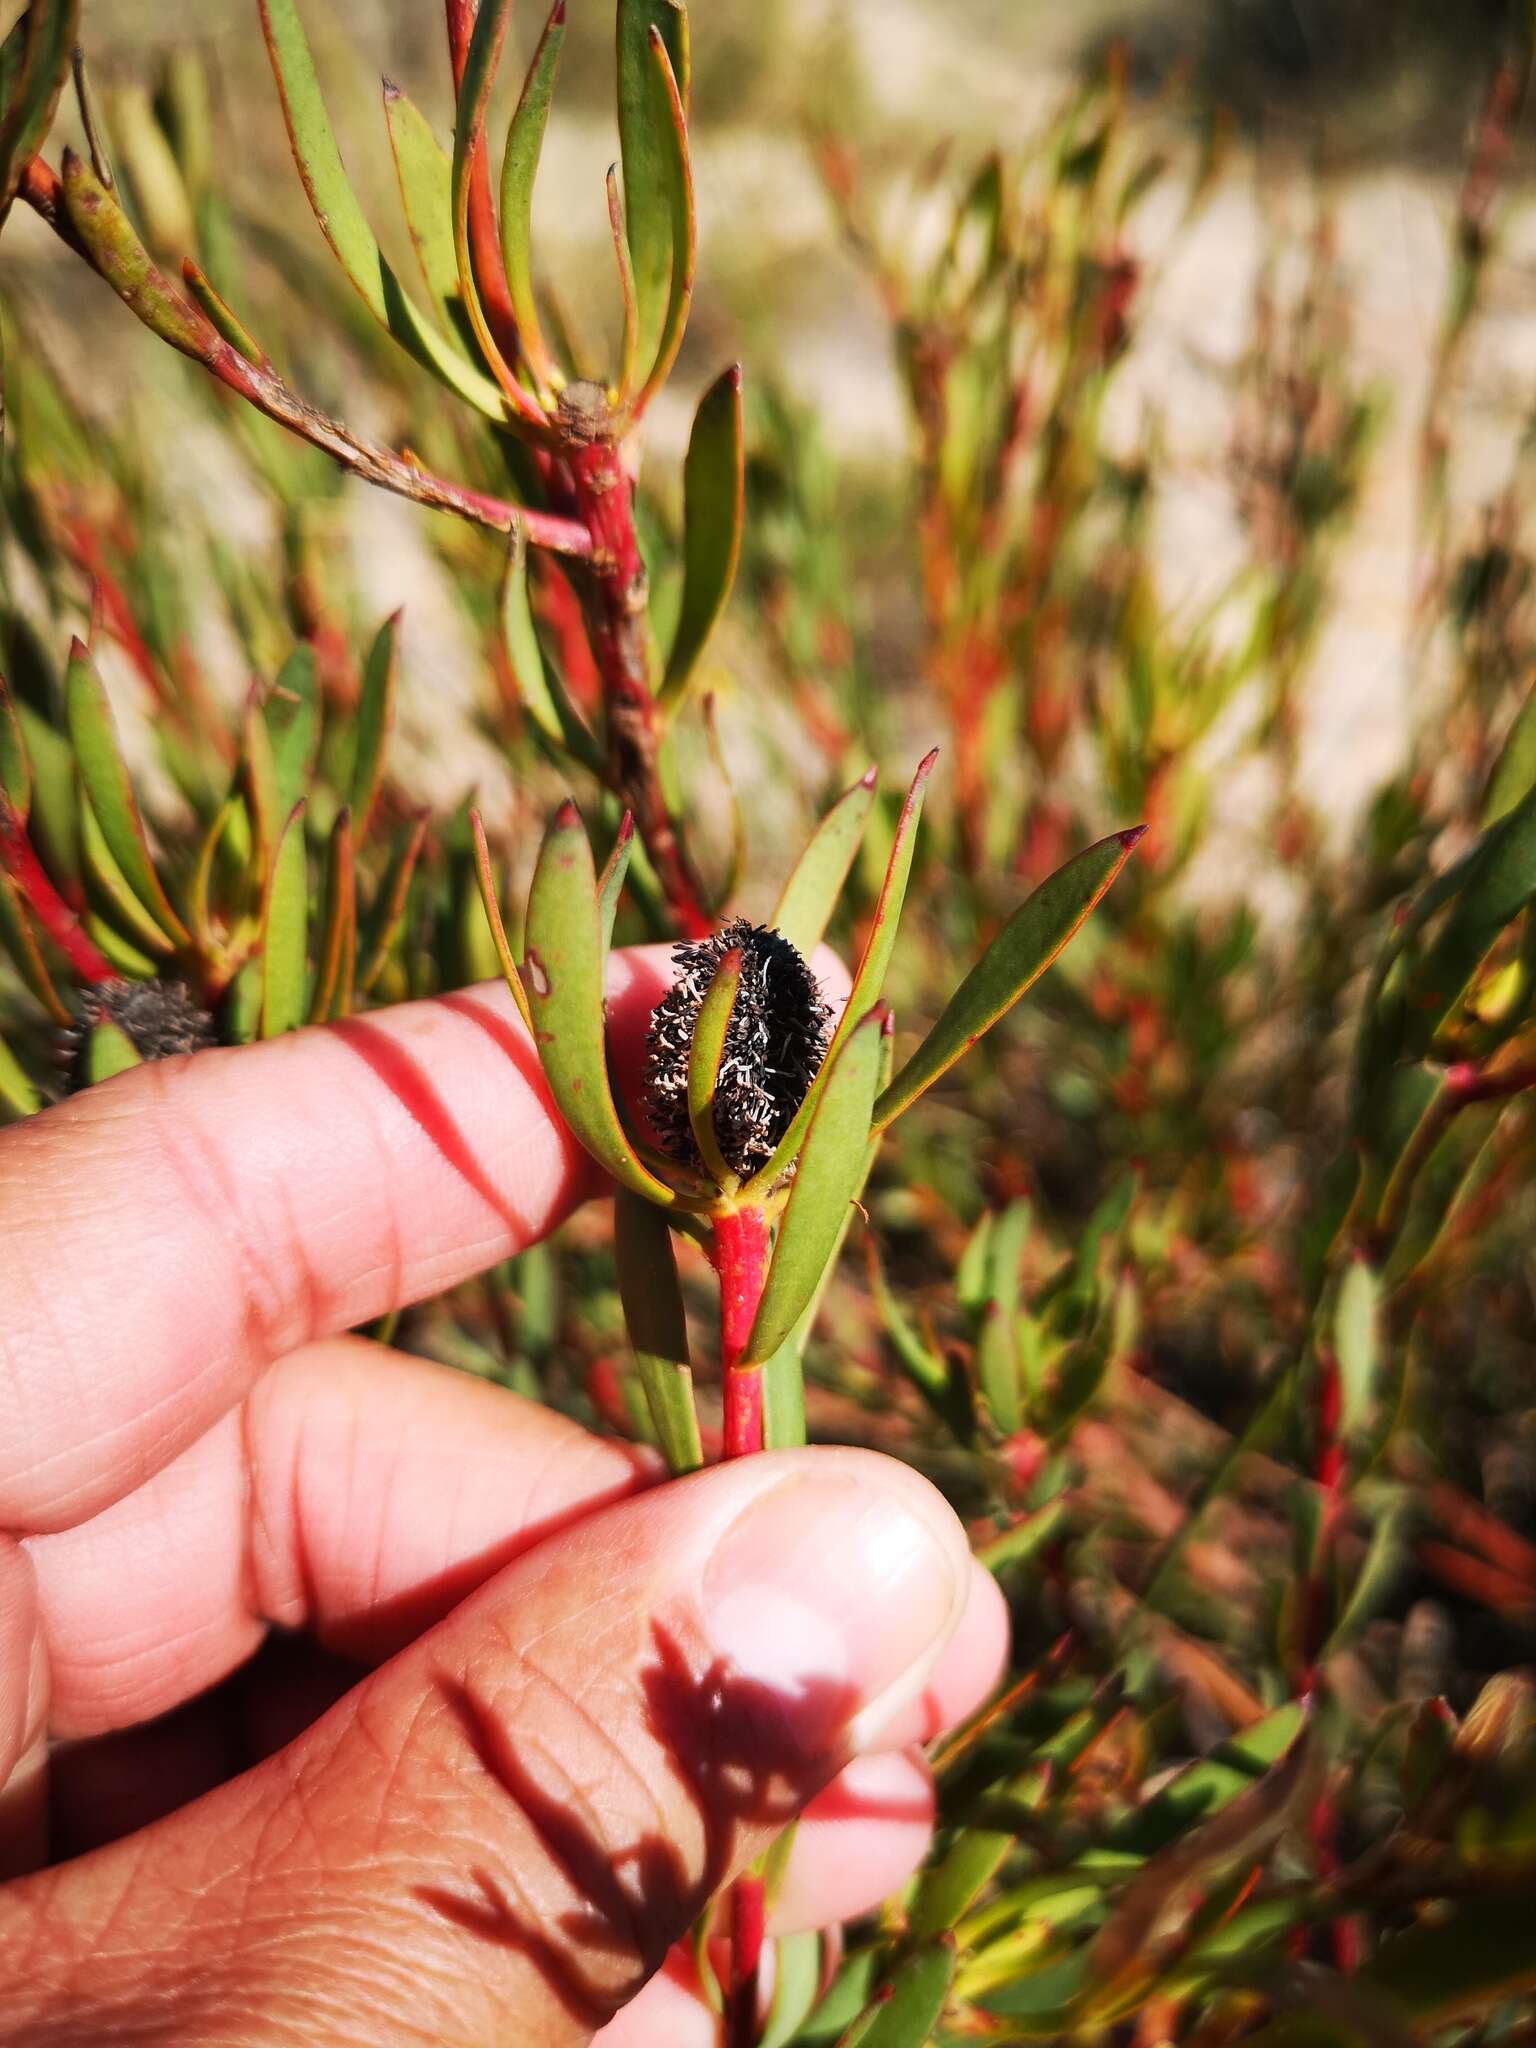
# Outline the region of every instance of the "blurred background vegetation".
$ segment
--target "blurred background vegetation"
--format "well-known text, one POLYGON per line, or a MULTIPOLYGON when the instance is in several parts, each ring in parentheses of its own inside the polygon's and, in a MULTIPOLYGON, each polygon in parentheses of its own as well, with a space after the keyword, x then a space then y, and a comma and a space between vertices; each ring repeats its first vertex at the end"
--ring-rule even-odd
MULTIPOLYGON (((680 367, 648 423, 641 526, 662 638, 678 610, 679 471, 698 394, 731 358, 746 364, 747 520, 736 592, 669 764, 720 897, 765 916, 795 844, 871 759, 896 788, 929 744, 945 748, 891 985, 902 1031, 917 1030, 1024 893, 1091 838, 1145 820, 1139 855, 1029 1006, 899 1128, 806 1350, 811 1433, 895 1449, 947 1487, 1011 1597, 1017 1665, 1007 1705, 940 1758, 944 1827, 933 1870, 860 1941, 831 2001, 774 2038, 832 2042, 882 1978, 910 1982, 944 1928, 943 2038, 1531 2040, 1536 1870, 1536 1331, 1532 1331, 1536 857, 1521 839, 1536 784, 1530 483, 1536 364, 1528 9, 1509 0, 1083 0, 707 0, 694 24, 700 284, 680 367)), ((493 974, 461 805, 477 795, 516 903, 549 807, 571 784, 610 833, 593 777, 539 737, 499 627, 497 538, 368 490, 238 408, 140 329, 22 207, 5 229, 4 667, 36 749, 64 723, 63 647, 95 614, 100 669, 168 869, 229 868, 221 943, 256 931, 247 856, 218 821, 249 687, 284 773, 308 778, 317 922, 336 930, 336 810, 358 780, 355 707, 383 685, 378 627, 400 605, 394 741, 358 866, 359 1003, 493 974)), ((448 475, 506 489, 506 452, 385 343, 333 271, 294 177, 252 7, 96 4, 86 30, 105 134, 144 240, 166 266, 192 249, 308 395, 448 475)), ((588 1212, 559 1243, 405 1318, 398 1340, 643 1435, 603 1216, 588 1212)), ((535 205, 537 249, 576 354, 610 355, 618 319, 601 179, 613 152, 609 10, 577 5, 535 205)), ((403 276, 409 271, 376 81, 396 78, 448 137, 450 97, 436 8, 304 7, 349 168, 403 276)), ((16 1110, 58 1087, 47 1006, 18 979, 0 994, 16 1110)), ((596 683, 553 576, 535 589, 545 659, 589 707, 596 683)), ((866 931, 895 810, 888 793, 838 942, 866 931)), ((116 901, 101 862, 80 884, 106 944, 116 901)), ((664 930, 665 904, 641 890, 619 936, 664 930)), ((695 1321, 714 1315, 701 1259, 684 1263, 695 1321)), ((258 1027, 236 979, 228 1034, 258 1027)))

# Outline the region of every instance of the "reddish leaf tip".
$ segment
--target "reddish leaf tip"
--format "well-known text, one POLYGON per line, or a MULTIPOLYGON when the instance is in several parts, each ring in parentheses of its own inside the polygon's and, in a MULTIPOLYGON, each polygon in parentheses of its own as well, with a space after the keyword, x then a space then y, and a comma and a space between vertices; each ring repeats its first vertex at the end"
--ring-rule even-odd
POLYGON ((936 745, 923 758, 918 765, 914 780, 924 778, 931 771, 939 756, 940 748, 936 745))
POLYGON ((876 766, 872 764, 858 780, 855 787, 873 789, 876 785, 878 772, 876 766))
POLYGON ((566 0, 555 0, 549 19, 550 26, 563 26, 566 19, 566 0))
POLYGON ((625 810, 616 837, 616 847, 623 847, 634 837, 635 825, 633 814, 630 810, 625 810))
POLYGON ((69 663, 89 660, 89 651, 87 646, 78 635, 72 635, 69 653, 69 663))
POLYGON ((742 388, 743 380, 743 370, 740 362, 735 362, 729 366, 724 374, 725 380, 733 391, 739 394, 742 388))
POLYGON ((398 101, 402 96, 401 88, 390 77, 386 75, 381 78, 382 95, 385 105, 391 105, 398 101))
POLYGON ((574 799, 568 797, 558 806, 553 819, 553 829, 566 830, 574 827, 579 828, 581 823, 579 809, 574 799))
POLYGON ((1141 840, 1149 829, 1148 824, 1144 823, 1120 832, 1116 835, 1126 852, 1131 851, 1141 840))

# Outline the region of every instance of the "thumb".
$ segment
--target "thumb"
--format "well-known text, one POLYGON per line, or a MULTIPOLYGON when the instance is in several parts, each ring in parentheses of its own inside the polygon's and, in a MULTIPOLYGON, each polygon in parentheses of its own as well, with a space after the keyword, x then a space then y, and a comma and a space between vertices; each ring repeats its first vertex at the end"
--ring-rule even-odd
POLYGON ((764 1455, 716 1468, 601 1510, 513 1563, 267 1762, 149 1830, 0 1893, 0 1957, 17 1959, 14 1987, 44 2039, 111 2038, 127 2012, 156 2011, 160 2041, 490 2044, 508 2039, 581 2044, 640 1987, 718 1887, 761 1851, 798 1808, 922 1689, 964 1605, 969 1560, 962 1529, 940 1496, 911 1470, 868 1451, 819 1449, 764 1455))

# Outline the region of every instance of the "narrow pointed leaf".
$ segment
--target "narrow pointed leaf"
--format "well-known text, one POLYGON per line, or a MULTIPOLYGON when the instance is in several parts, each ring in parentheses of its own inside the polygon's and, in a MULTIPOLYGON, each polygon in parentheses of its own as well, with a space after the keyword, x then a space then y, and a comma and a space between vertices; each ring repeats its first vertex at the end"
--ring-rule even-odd
POLYGON ((690 1126, 702 1160, 718 1187, 734 1187, 737 1178, 720 1154, 713 1114, 714 1100, 726 1036, 740 986, 743 955, 739 948, 730 949, 722 958, 700 1006, 689 1053, 687 1095, 690 1126))
POLYGON ((843 1228, 849 1206, 866 1173, 869 1118, 880 1071, 883 1012, 869 1012, 846 1037, 834 1057, 801 1151, 797 1175, 784 1214, 746 1356, 748 1362, 765 1360, 786 1340, 819 1284, 843 1228))
POLYGON ((206 364, 221 346, 217 331, 196 304, 177 291, 151 259, 114 194, 104 186, 87 163, 66 148, 62 158, 61 183, 70 224, 103 278, 142 323, 184 354, 206 364))
POLYGON ((526 78, 508 133, 501 174, 499 228, 508 287, 523 349, 540 384, 549 384, 549 365, 532 284, 531 237, 533 192, 565 31, 565 0, 556 0, 526 78))
MULTIPOLYGON (((389 959, 390 952, 404 920, 411 882, 426 837, 427 819, 424 813, 411 822, 398 836, 361 933, 358 985, 365 995, 373 990, 389 959)), ((521 1009, 526 1001, 519 982, 514 991, 521 1009)))
POLYGON ((675 145, 656 91, 650 32, 656 24, 666 40, 674 77, 686 77, 686 16, 673 0, 619 0, 616 25, 618 111, 626 229, 637 311, 637 361, 648 364, 655 360, 666 312, 673 257, 672 207, 667 193, 675 145))
POLYGON ((1101 840, 1051 876, 1019 907, 950 1000, 937 1022, 875 1106, 875 1127, 882 1130, 963 1055, 1051 965, 1119 873, 1144 828, 1136 828, 1101 840))
POLYGON ((1353 1258, 1341 1284, 1334 1313, 1333 1338, 1339 1373, 1341 1430, 1346 1439, 1364 1429, 1373 1414, 1380 1393, 1382 1280, 1364 1258, 1353 1258))
POLYGON ((737 568, 743 520, 744 470, 740 365, 732 365, 706 392, 696 412, 684 472, 684 583, 679 620, 660 693, 664 707, 672 708, 681 700, 704 647, 729 598, 737 568))
POLYGON ((304 1022, 308 926, 308 888, 303 805, 300 801, 288 817, 277 846, 264 907, 260 1036, 268 1039, 297 1028, 304 1022))
POLYGON ((546 671, 533 621, 528 590, 526 537, 519 526, 510 540, 501 589, 501 617, 504 645, 520 701, 530 721, 554 749, 572 756, 597 775, 603 772, 602 758, 594 738, 571 703, 558 677, 546 671))
POLYGON ((995 1830, 973 1827, 962 1830, 941 1861, 924 1874, 908 1919, 908 1937, 918 1940, 930 1939, 950 1928, 966 1913, 996 1873, 1015 1843, 1015 1836, 995 1830))
POLYGON ((408 352, 462 398, 492 419, 504 420, 508 408, 496 384, 466 362, 427 319, 384 258, 346 174, 323 101, 309 46, 293 0, 259 0, 263 29, 281 98, 292 149, 315 218, 348 278, 376 319, 408 352))
POLYGON ((41 1097, 4 1040, 0 1038, 0 1104, 5 1104, 15 1115, 26 1116, 35 1113, 41 1106, 41 1097))
POLYGON ((20 720, 4 679, 0 677, 0 788, 8 798, 19 823, 25 827, 29 818, 32 796, 32 777, 30 761, 20 720))
POLYGON ((1482 808, 1481 822, 1485 828, 1493 825, 1514 810, 1536 785, 1536 687, 1532 687, 1518 711, 1490 777, 1482 808))
POLYGON ((876 781, 872 768, 831 806, 794 866, 768 923, 807 957, 823 937, 860 844, 874 800, 876 781))
POLYGON ((846 2033, 838 2048, 925 2048, 932 2038, 944 2008, 956 1970, 956 1955, 953 1941, 946 1938, 914 1952, 902 1962, 863 2016, 846 2033))
POLYGON ((68 729, 83 786, 106 842, 131 890, 169 939, 183 945, 190 938, 167 898, 153 863, 139 811, 119 745, 107 697, 85 648, 77 639, 72 645, 65 683, 65 700, 68 729))
POLYGON ((271 744, 277 814, 284 819, 307 792, 320 737, 321 714, 315 653, 309 644, 298 646, 283 664, 265 709, 265 722, 271 744))
POLYGON ((184 258, 182 265, 182 277, 197 304, 221 337, 248 361, 265 369, 271 369, 270 358, 211 282, 205 273, 192 258, 184 258))
POLYGON ((935 748, 919 764, 900 813, 870 931, 854 980, 851 992, 825 1062, 771 1159, 755 1178, 754 1186, 769 1187, 778 1179, 795 1156, 817 1106, 820 1091, 832 1067, 833 1059, 855 1023, 879 1000, 891 956, 915 852, 916 837, 928 781, 938 755, 935 748))
POLYGON ((328 855, 315 983, 309 1006, 309 1021, 320 1022, 349 1014, 355 961, 356 909, 352 819, 346 806, 337 813, 328 855))
POLYGON ((102 1019, 91 1028, 86 1041, 83 1064, 89 1085, 96 1085, 143 1063, 140 1055, 124 1031, 109 1019, 102 1019))
POLYGON ((1409 977, 1404 998, 1409 1016, 1408 1050, 1421 1055, 1453 1010, 1480 962, 1509 923, 1536 897, 1536 791, 1533 787, 1506 815, 1489 828, 1456 870, 1460 878, 1438 932, 1409 977))
POLYGON ((654 25, 648 35, 657 133, 665 139, 663 162, 664 189, 670 217, 670 280, 654 359, 631 408, 637 417, 667 380, 680 348, 692 298, 696 257, 696 219, 684 100, 662 30, 654 25))
POLYGON ((147 979, 160 972, 161 960, 131 942, 94 910, 87 909, 81 919, 81 928, 116 974, 132 979, 147 979))
POLYGON ((567 801, 555 815, 541 848, 531 888, 526 924, 523 976, 539 1052, 557 1107, 581 1143, 616 1180, 652 1201, 669 1206, 674 1192, 643 1166, 621 1124, 611 1091, 606 1062, 601 925, 592 855, 584 825, 574 803, 567 801))
POLYGON ((69 73, 71 54, 78 36, 80 0, 31 0, 31 4, 10 30, 0 51, 0 224, 5 218, 30 158, 43 146, 69 73))
POLYGON ((237 816, 244 823, 242 800, 237 794, 231 794, 219 807, 201 837, 188 886, 187 896, 190 928, 199 951, 209 959, 216 955, 219 943, 214 930, 212 893, 215 864, 226 835, 237 829, 237 816))
POLYGON ((386 120, 407 229, 428 294, 439 312, 444 330, 456 340, 466 333, 453 235, 451 163, 427 120, 407 94, 388 80, 382 89, 386 120))
POLYGON ((623 320, 621 366, 616 388, 621 398, 627 398, 633 384, 638 344, 638 314, 633 273, 620 193, 617 167, 611 165, 606 175, 607 206, 621 290, 623 320))
POLYGON ((397 609, 380 627, 366 658, 360 695, 355 715, 356 749, 350 784, 350 802, 354 823, 354 838, 359 845, 365 839, 384 774, 386 756, 394 726, 398 667, 398 641, 401 612, 397 609))
POLYGON ((627 1187, 620 1187, 615 1198, 614 1233, 616 1268, 625 1318, 658 1441, 673 1475, 697 1469, 704 1463, 690 1367, 685 1313, 677 1275, 673 1242, 663 1211, 627 1187))
POLYGON ((44 1008, 55 1023, 62 1027, 69 1025, 70 1014, 56 988, 20 894, 5 872, 0 867, 0 944, 8 954, 23 984, 44 1008))
POLYGON ((822 1977, 822 1937, 819 1932, 809 1930, 776 1937, 773 2002, 758 2048, 791 2048, 816 2004, 822 1977))
POLYGON ((82 795, 79 812, 82 860, 86 876, 97 892, 97 900, 135 943, 153 954, 165 954, 172 950, 171 941, 134 894, 104 837, 89 799, 82 795))
POLYGON ((515 956, 508 940, 501 914, 494 868, 481 816, 477 810, 470 810, 469 819, 478 885, 498 962, 524 1023, 532 1037, 536 1035, 531 1010, 515 956))
POLYGON ((598 884, 598 896, 602 944, 605 955, 611 946, 613 929, 635 845, 633 814, 625 810, 613 846, 598 884))
POLYGON ((31 767, 31 799, 28 831, 51 875, 73 884, 80 879, 78 808, 78 780, 73 753, 67 738, 38 715, 29 704, 14 705, 31 767))

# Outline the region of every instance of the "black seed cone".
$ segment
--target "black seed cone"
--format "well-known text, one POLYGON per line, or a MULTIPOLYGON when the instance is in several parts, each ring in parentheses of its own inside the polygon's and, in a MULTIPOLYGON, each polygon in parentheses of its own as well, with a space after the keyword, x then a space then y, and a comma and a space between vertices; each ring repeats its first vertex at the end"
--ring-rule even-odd
POLYGON ((212 1017, 196 1003, 187 985, 179 980, 118 980, 89 987, 80 994, 76 1022, 59 1033, 59 1049, 68 1093, 87 1085, 83 1054, 92 1029, 105 1019, 120 1029, 144 1061, 149 1062, 210 1047, 217 1042, 212 1017))
POLYGON ((798 950, 778 933, 737 918, 705 941, 681 944, 673 950, 679 978, 653 1010, 647 1044, 646 1100, 661 1148, 671 1158, 694 1167, 701 1164, 689 1121, 687 1100, 688 1060, 702 1002, 725 954, 736 948, 742 952, 741 978, 723 1049, 714 1102, 715 1137, 725 1163, 743 1177, 768 1160, 805 1096, 827 1050, 830 1010, 821 1000, 818 985, 798 950))

